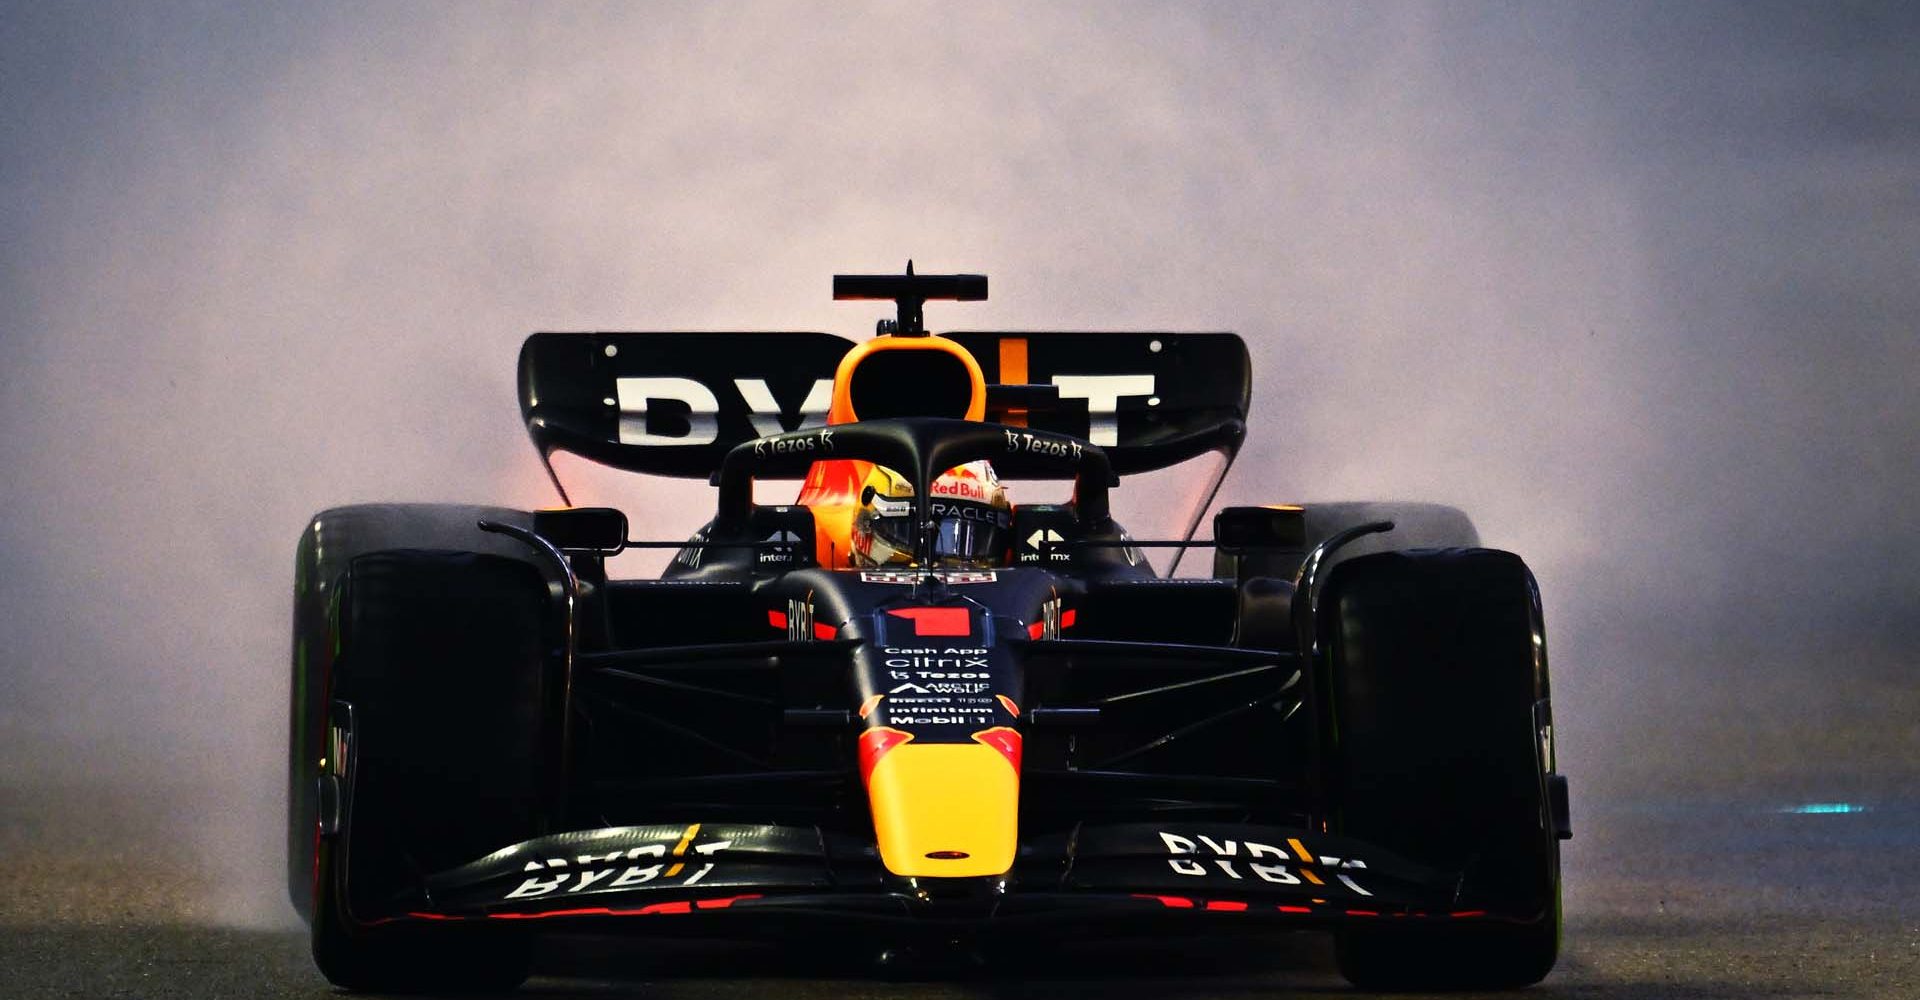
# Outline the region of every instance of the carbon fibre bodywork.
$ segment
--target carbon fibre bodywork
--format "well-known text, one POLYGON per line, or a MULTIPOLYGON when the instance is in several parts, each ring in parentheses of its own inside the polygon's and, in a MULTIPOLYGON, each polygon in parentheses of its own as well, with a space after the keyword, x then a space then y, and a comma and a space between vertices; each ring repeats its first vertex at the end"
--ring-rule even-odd
POLYGON ((865 344, 846 352, 829 384, 816 376, 847 342, 819 335, 699 334, 648 350, 648 334, 535 334, 521 353, 522 409, 541 457, 562 449, 635 471, 711 476, 715 517, 685 543, 633 543, 619 513, 390 504, 322 512, 301 539, 296 576, 288 837, 289 892, 316 929, 316 955, 335 982, 381 985, 388 962, 353 958, 388 929, 593 923, 739 930, 867 928, 875 942, 1258 921, 1307 926, 1510 924, 1549 944, 1502 981, 1533 982, 1551 966, 1557 934, 1558 840, 1568 834, 1565 786, 1555 761, 1538 589, 1518 557, 1483 549, 1464 514, 1437 505, 1368 503, 1225 509, 1216 520, 1213 576, 1162 579, 1149 565, 1137 543, 1108 513, 1116 476, 1239 446, 1248 400, 1245 346, 1230 334, 956 334, 953 343, 865 344), (931 556, 935 480, 946 469, 982 459, 1010 478, 1073 480, 1071 502, 1017 506, 999 565, 940 567, 931 556), (1448 734, 1455 713, 1467 728, 1447 767, 1469 771, 1493 747, 1485 839, 1471 815, 1428 845, 1408 831, 1422 818, 1371 793, 1430 794, 1387 773, 1448 734), (853 566, 845 533, 867 467, 882 464, 910 482, 919 553, 909 567, 853 566), (678 547, 660 579, 609 579, 607 558, 635 544, 678 547), (719 404, 716 348, 752 347, 731 383, 744 407, 719 404), (805 475, 799 504, 758 505, 754 482, 805 475), (862 364, 943 384, 921 398, 860 374, 862 364), (1421 642, 1461 681, 1421 674, 1421 642), (1369 561, 1346 592, 1335 566, 1369 561), (1433 701, 1433 712, 1390 691, 1396 683, 1433 701), (1060 371, 1090 353, 1093 375, 1060 371), (1500 677, 1475 679, 1490 656, 1500 677))
MULTIPOLYGON (((985 571, 855 572, 792 566, 788 549, 726 544, 791 524, 790 511, 753 507, 732 535, 709 530, 713 546, 684 548, 674 570, 661 581, 606 581, 598 553, 537 548, 497 531, 501 510, 387 508, 322 515, 322 538, 329 527, 348 562, 387 535, 362 522, 351 540, 339 524, 372 521, 396 533, 437 512, 447 533, 490 545, 545 575, 539 593, 553 641, 548 691, 567 691, 567 746, 550 763, 551 833, 444 871, 426 872, 364 920, 577 919, 666 914, 736 926, 756 915, 776 923, 827 917, 896 927, 905 936, 954 934, 953 920, 986 934, 1004 918, 1043 922, 1046 913, 1103 911, 1126 925, 1225 914, 1309 925, 1379 917, 1524 920, 1535 916, 1474 894, 1471 856, 1446 867, 1409 863, 1378 847, 1327 834, 1317 721, 1323 716, 1311 655, 1296 647, 1294 586, 1270 579, 1156 579, 1122 546, 1072 546, 1066 562, 985 571), (871 732, 906 731, 919 743, 969 743, 990 730, 1016 734, 1012 759, 1001 762, 1019 778, 1014 862, 990 876, 945 877, 889 871, 876 840, 871 732), (964 624, 922 637, 918 609, 960 609, 964 624)), ((314 833, 350 822, 355 774, 350 758, 322 773, 296 765, 289 880, 296 900, 310 899, 314 833), (298 786, 316 780, 329 791, 313 796, 298 786)), ((295 736, 346 749, 353 744, 351 713, 318 711, 330 649, 303 647, 295 736)), ((1072 539, 1073 520, 1034 512, 1072 539)), ((319 593, 306 606, 324 622, 327 606, 319 593)))

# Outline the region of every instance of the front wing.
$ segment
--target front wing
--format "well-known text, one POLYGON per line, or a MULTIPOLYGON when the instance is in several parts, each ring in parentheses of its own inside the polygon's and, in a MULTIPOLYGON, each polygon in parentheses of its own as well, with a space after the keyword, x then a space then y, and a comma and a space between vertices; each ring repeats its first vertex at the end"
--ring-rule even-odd
POLYGON ((434 875, 368 923, 416 920, 552 920, 650 916, 795 918, 815 927, 846 923, 879 923, 951 933, 958 924, 980 933, 1016 928, 1029 935, 1053 922, 1069 933, 1084 930, 1086 917, 1150 921, 1217 915, 1313 925, 1359 920, 1536 919, 1538 914, 1500 914, 1462 904, 1462 873, 1431 869, 1349 838, 1296 829, 1230 824, 1084 824, 1070 834, 1024 842, 1009 876, 983 879, 908 879, 886 872, 874 843, 798 826, 693 823, 619 827, 544 836, 434 875))

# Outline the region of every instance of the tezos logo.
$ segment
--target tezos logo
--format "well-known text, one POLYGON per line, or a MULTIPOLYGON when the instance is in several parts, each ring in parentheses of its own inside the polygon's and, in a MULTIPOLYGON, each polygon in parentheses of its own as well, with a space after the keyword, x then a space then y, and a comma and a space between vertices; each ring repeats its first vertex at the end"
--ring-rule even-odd
POLYGON ((756 440, 753 444, 753 452, 756 458, 771 455, 820 451, 831 452, 834 448, 832 440, 834 432, 830 430, 822 430, 815 433, 795 438, 777 438, 756 440))
POLYGON ((1056 440, 1040 437, 1028 432, 1020 432, 1009 429, 1005 431, 1006 448, 1010 452, 1018 453, 1022 452, 1076 460, 1081 459, 1084 449, 1080 443, 1069 440, 1056 440))

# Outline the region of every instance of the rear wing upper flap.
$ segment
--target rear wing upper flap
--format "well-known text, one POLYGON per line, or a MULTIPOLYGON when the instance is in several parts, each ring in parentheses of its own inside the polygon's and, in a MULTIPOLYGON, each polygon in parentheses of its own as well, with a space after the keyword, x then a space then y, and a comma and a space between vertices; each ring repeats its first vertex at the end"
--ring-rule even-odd
MULTIPOLYGON (((819 332, 535 333, 524 342, 519 359, 519 401, 530 435, 543 456, 563 450, 625 471, 704 479, 718 467, 729 449, 744 441, 825 423, 837 366, 854 342, 819 332)), ((1212 450, 1235 451, 1243 437, 1250 394, 1250 364, 1245 344, 1233 333, 969 332, 943 334, 972 353, 989 383, 1051 385, 1059 395, 1004 393, 987 418, 1075 436, 1104 447, 1119 475, 1164 468, 1212 450)))

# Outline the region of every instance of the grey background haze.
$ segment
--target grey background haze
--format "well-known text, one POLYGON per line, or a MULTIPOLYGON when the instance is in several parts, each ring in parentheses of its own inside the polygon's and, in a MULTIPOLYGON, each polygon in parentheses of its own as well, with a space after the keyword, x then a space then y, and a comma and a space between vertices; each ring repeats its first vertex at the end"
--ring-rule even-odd
MULTIPOLYGON (((1920 599, 1915 443, 1920 437, 1920 7, 1895 4, 1008 5, 5 5, 0 18, 0 782, 114 782, 182 796, 185 842, 225 871, 214 902, 231 920, 290 920, 278 887, 292 544, 312 510, 385 499, 551 503, 514 407, 513 356, 532 329, 800 328, 864 336, 877 310, 827 300, 833 271, 970 270, 993 276, 993 301, 930 310, 934 327, 1237 329, 1255 353, 1255 433, 1222 498, 1229 502, 1393 497, 1454 502, 1538 569, 1548 605, 1561 755, 1583 809, 1732 774, 1766 795, 1844 799, 1858 770, 1916 771, 1920 722, 1877 753, 1768 783, 1782 757, 1821 755, 1859 718, 1912 710, 1920 599)), ((641 521, 649 535, 688 530, 683 514, 641 521)))

